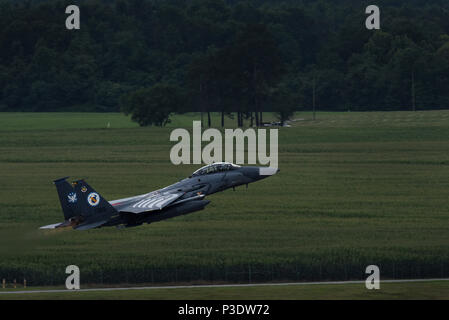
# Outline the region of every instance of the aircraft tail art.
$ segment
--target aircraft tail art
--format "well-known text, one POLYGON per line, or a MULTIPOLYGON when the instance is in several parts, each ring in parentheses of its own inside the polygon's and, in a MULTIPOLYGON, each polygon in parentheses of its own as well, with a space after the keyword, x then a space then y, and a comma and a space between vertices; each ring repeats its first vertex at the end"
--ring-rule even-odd
POLYGON ((65 220, 68 220, 76 215, 76 204, 77 196, 72 186, 65 180, 69 177, 63 177, 65 178, 58 179, 54 181, 58 194, 62 210, 63 210, 65 220))
POLYGON ((65 220, 63 223, 50 225, 41 227, 41 229, 51 229, 61 227, 71 226, 76 229, 85 230, 100 226, 108 221, 111 216, 117 213, 113 206, 83 180, 79 180, 69 184, 66 179, 69 177, 65 177, 54 181, 58 194, 62 210, 64 214, 65 220))
POLYGON ((78 213, 79 213, 88 218, 102 216, 108 216, 108 217, 112 214, 116 213, 116 211, 112 205, 83 180, 79 180, 72 183, 76 194, 78 198, 77 205, 78 203, 78 213))

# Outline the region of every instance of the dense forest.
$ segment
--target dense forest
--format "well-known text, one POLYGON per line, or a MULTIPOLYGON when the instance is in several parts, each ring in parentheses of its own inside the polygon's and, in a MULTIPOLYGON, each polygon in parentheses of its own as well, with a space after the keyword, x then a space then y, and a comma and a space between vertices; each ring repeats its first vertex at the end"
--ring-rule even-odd
POLYGON ((258 124, 263 111, 277 111, 284 119, 294 110, 382 110, 415 110, 449 108, 449 1, 377 1, 381 14, 381 30, 367 30, 365 26, 365 8, 371 3, 364 1, 302 1, 150 0, 22 1, 0 0, 0 111, 119 111, 145 113, 152 110, 154 116, 138 118, 142 125, 153 124, 164 125, 169 113, 192 111, 220 111, 224 114, 239 111, 238 122, 243 116, 258 124), (67 30, 65 7, 76 3, 80 9, 81 30, 67 30))

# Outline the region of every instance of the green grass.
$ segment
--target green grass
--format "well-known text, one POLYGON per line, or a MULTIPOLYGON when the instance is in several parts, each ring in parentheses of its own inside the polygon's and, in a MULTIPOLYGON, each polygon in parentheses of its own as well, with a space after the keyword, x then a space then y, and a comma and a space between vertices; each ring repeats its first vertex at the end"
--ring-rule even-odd
MULTIPOLYGON (((150 191, 178 181, 197 169, 198 165, 173 166, 169 159, 171 130, 179 125, 190 129, 198 114, 176 116, 168 128, 139 128, 125 116, 117 114, 45 113, 0 113, 0 279, 27 278, 29 285, 55 285, 64 283, 66 265, 73 264, 80 266, 82 283, 114 283, 222 281, 330 280, 363 279, 366 265, 377 264, 381 269, 381 275, 390 278, 417 277, 449 277, 449 116, 449 111, 421 112, 319 113, 313 122, 309 113, 297 113, 291 128, 279 128, 279 150, 280 174, 254 184, 210 196, 211 204, 203 211, 153 224, 122 230, 108 228, 79 232, 71 230, 39 231, 38 226, 63 221, 52 180, 59 177, 84 178, 107 199, 111 200, 150 191)), ((213 114, 213 123, 219 125, 219 114, 213 114)), ((227 125, 234 126, 234 120, 227 120, 227 125)), ((266 114, 266 120, 274 117, 266 114)))
MULTIPOLYGON (((86 129, 113 129, 138 128, 138 123, 130 121, 130 116, 118 113, 83 113, 67 112, 52 113, 44 112, 40 113, 26 112, 19 113, 9 112, 4 112, 0 114, 0 132, 9 131, 38 130, 86 129)), ((171 116, 171 122, 167 124, 167 128, 192 127, 192 120, 201 120, 200 113, 187 113, 178 115, 171 116)), ((217 126, 221 124, 221 117, 219 113, 211 113, 212 124, 217 126)), ((225 116, 225 127, 233 127, 236 125, 236 121, 225 116)), ((272 114, 266 112, 264 121, 275 121, 276 117, 272 114)), ((207 114, 204 113, 203 118, 204 124, 207 124, 207 114)))
POLYGON ((300 300, 343 300, 347 299, 356 300, 372 300, 411 299, 415 300, 432 299, 449 299, 449 281, 433 281, 431 282, 401 283, 381 283, 380 290, 367 290, 363 284, 305 285, 289 285, 244 287, 198 288, 166 289, 145 289, 121 291, 91 291, 52 293, 30 293, 0 295, 0 300, 12 299, 17 300, 24 299, 28 300, 33 299, 72 300, 81 299, 85 300, 92 299, 98 300, 103 299, 122 299, 137 300, 141 299, 164 300, 200 300, 204 299, 211 300, 224 300, 228 299, 237 300, 300 300))

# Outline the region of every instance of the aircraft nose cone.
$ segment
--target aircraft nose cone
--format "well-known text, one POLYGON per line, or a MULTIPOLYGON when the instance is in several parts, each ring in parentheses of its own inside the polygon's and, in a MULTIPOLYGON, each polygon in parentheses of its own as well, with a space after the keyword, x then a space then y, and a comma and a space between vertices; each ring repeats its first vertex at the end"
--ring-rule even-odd
POLYGON ((280 171, 279 170, 278 168, 270 167, 243 167, 241 172, 247 177, 253 181, 250 182, 253 182, 266 178, 275 174, 280 171))

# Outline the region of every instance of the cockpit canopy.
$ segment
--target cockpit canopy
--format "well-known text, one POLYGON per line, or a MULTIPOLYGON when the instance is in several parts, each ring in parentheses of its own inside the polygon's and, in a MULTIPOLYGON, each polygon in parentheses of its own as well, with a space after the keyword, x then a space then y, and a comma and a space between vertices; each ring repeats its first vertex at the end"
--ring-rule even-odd
POLYGON ((238 165, 236 165, 229 162, 219 162, 211 164, 210 164, 203 167, 195 171, 192 175, 193 178, 193 176, 197 176, 215 173, 227 171, 234 170, 241 167, 238 165))

